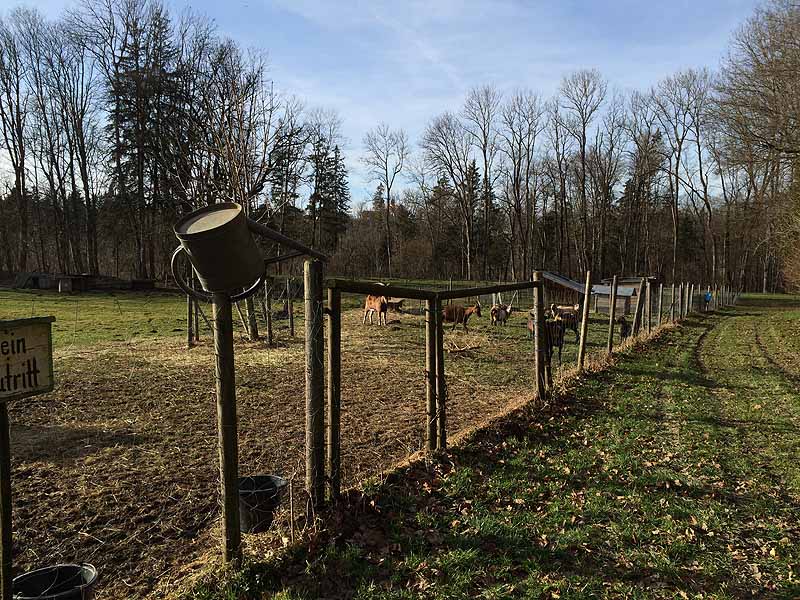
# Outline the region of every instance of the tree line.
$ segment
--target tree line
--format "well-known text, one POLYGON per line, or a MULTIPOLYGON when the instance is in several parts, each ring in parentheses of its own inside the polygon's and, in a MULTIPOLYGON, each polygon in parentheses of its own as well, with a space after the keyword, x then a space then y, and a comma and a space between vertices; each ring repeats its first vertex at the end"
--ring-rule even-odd
POLYGON ((528 89, 506 90, 483 84, 468 91, 462 105, 432 117, 417 141, 387 123, 378 124, 362 139, 359 156, 376 188, 372 197, 351 207, 341 119, 335 111, 307 108, 298 98, 275 90, 264 54, 218 36, 209 21, 192 13, 171 14, 161 3, 148 0, 88 0, 51 22, 26 7, 13 10, 0 22, 0 128, 11 174, 0 200, 0 269, 98 273, 167 280, 169 253, 176 243, 170 227, 180 214, 213 201, 239 201, 251 216, 331 254, 330 272, 347 276, 489 279, 527 279, 533 269, 547 269, 575 277, 590 269, 597 279, 614 273, 659 275, 666 282, 685 279, 726 284, 743 289, 778 290, 800 283, 800 211, 795 173, 799 148, 800 7, 790 0, 768 0, 738 30, 719 69, 684 69, 643 90, 620 92, 598 70, 584 69, 566 74, 553 98, 528 89))

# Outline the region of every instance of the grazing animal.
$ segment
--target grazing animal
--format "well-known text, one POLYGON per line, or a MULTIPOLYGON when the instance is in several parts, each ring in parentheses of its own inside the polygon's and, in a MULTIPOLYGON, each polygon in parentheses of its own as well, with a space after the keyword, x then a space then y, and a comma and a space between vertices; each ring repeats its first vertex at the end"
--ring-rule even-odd
POLYGON ((373 314, 377 312, 379 317, 379 325, 387 325, 387 318, 388 304, 386 296, 381 296, 367 295, 365 302, 363 320, 362 324, 366 324, 367 316, 369 316, 370 325, 373 325, 373 314))
POLYGON ((453 324, 452 330, 454 330, 459 323, 463 324, 465 331, 468 331, 467 324, 470 317, 474 314, 478 317, 481 317, 481 308, 480 303, 476 303, 474 306, 466 307, 459 305, 450 305, 443 308, 443 322, 452 322, 453 324))
POLYGON ((620 329, 620 340, 622 341, 629 337, 631 333, 631 325, 627 321, 623 315, 620 315, 616 320, 619 325, 620 329))
MULTIPOLYGON (((562 365, 562 355, 565 333, 565 323, 558 314, 554 319, 546 320, 544 329, 546 358, 547 362, 550 363, 553 349, 557 347, 558 351, 559 365, 562 365)), ((528 329, 530 337, 534 335, 534 317, 529 314, 528 321, 528 329)))
POLYGON ((582 312, 580 304, 570 305, 561 305, 551 304, 550 309, 552 315, 561 317, 566 329, 572 330, 575 334, 575 343, 579 343, 579 326, 581 319, 581 312, 582 312))
POLYGON ((490 311, 491 323, 493 326, 499 324, 506 325, 508 319, 512 312, 512 305, 495 304, 490 311))

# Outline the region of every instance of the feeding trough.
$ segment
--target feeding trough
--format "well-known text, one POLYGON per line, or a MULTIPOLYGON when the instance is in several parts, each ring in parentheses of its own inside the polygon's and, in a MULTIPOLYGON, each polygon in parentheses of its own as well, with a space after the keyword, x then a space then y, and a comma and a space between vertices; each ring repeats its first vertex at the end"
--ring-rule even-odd
POLYGON ((271 475, 258 475, 239 478, 240 531, 244 533, 259 533, 267 530, 273 521, 275 511, 278 507, 284 491, 287 485, 287 481, 279 476, 271 475))
POLYGON ((90 600, 94 598, 94 589, 97 579, 97 571, 93 565, 85 564, 63 564, 39 569, 23 574, 13 579, 12 587, 14 600, 90 600))

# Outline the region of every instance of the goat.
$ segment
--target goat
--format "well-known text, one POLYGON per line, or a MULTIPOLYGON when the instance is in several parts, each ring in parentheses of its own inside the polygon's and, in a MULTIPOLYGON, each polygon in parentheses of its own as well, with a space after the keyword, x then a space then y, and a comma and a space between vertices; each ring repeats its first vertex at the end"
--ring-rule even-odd
MULTIPOLYGON (((564 341, 565 327, 564 322, 558 314, 554 319, 545 321, 543 331, 545 338, 545 349, 547 362, 550 363, 553 349, 557 347, 558 349, 559 367, 562 363, 562 353, 564 341)), ((534 317, 529 314, 528 321, 528 330, 531 337, 534 335, 534 317)))
POLYGON ((362 324, 366 324, 367 316, 369 315, 370 326, 373 324, 373 315, 376 311, 379 316, 379 325, 387 325, 387 318, 388 304, 386 296, 381 296, 367 295, 365 302, 363 320, 362 324))
POLYGON ((467 324, 470 317, 474 314, 478 317, 481 317, 481 307, 479 302, 474 305, 475 306, 466 307, 458 305, 451 305, 444 307, 442 315, 443 315, 443 322, 452 322, 453 324, 452 330, 455 330, 457 324, 462 323, 465 331, 468 331, 467 324))
POLYGON ((512 312, 512 305, 495 304, 490 311, 491 323, 493 326, 499 324, 506 325, 508 319, 512 312))
POLYGON ((620 341, 622 341, 629 337, 631 333, 631 325, 627 321, 623 314, 616 319, 616 320, 620 327, 620 341))
POLYGON ((575 343, 579 343, 579 325, 581 318, 581 308, 580 304, 570 305, 561 305, 551 304, 550 310, 553 317, 560 316, 565 325, 565 329, 571 329, 575 334, 575 343))

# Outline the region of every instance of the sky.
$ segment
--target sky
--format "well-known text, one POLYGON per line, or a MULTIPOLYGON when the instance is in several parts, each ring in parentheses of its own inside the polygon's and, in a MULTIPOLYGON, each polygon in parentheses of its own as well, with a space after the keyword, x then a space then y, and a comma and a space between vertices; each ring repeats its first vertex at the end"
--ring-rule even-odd
MULTIPOLYGON (((354 205, 368 198, 375 187, 360 162, 363 134, 381 122, 406 130, 414 148, 430 118, 447 110, 458 111, 469 88, 490 83, 505 93, 528 87, 546 98, 556 93, 563 76, 579 68, 597 68, 608 80, 612 90, 646 89, 677 70, 690 67, 716 67, 725 53, 730 36, 751 14, 758 0, 674 0, 669 2, 641 0, 507 0, 489 1, 467 0, 327 0, 164 0, 176 12, 189 8, 214 20, 220 34, 267 51, 276 89, 302 98, 308 107, 334 108, 341 116, 354 205)), ((68 0, 37 0, 34 4, 50 17, 74 3, 68 0)), ((2 13, 20 2, 0 0, 2 13)))

